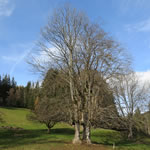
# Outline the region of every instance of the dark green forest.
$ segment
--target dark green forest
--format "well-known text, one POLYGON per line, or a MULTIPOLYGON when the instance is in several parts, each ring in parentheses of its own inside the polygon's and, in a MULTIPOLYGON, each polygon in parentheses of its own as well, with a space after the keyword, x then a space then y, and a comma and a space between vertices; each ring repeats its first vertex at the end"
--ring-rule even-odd
POLYGON ((38 92, 40 87, 39 86, 39 82, 33 83, 29 81, 26 86, 18 86, 17 83, 14 78, 10 78, 10 76, 6 74, 7 75, 0 76, 0 104, 1 106, 10 107, 15 107, 28 108, 33 109, 34 105, 34 100, 35 102, 36 96, 37 98, 39 94, 38 92))

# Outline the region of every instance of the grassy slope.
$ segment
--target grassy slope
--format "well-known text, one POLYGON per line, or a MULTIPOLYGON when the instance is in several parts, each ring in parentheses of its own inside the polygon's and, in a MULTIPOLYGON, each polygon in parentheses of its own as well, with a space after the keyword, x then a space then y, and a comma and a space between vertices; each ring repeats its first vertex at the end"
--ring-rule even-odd
POLYGON ((3 117, 5 122, 0 124, 0 126, 7 126, 20 127, 24 129, 20 131, 16 131, 0 129, 0 149, 5 150, 5 149, 10 150, 64 150, 62 149, 71 150, 86 150, 90 149, 97 150, 99 149, 104 150, 108 150, 112 148, 112 144, 114 143, 117 145, 117 149, 120 150, 150 150, 150 138, 146 138, 144 136, 143 138, 136 141, 131 142, 124 140, 119 132, 111 130, 107 130, 101 129, 92 130, 92 140, 95 145, 90 146, 82 145, 78 146, 74 146, 70 144, 73 137, 74 132, 73 128, 68 125, 64 124, 59 124, 54 127, 51 131, 51 134, 47 134, 47 131, 45 126, 39 123, 34 123, 26 119, 26 115, 30 113, 29 110, 25 109, 13 108, 0 108, 0 110, 3 114, 3 117), (105 146, 99 145, 97 144, 102 144, 105 146))
POLYGON ((45 129, 45 126, 40 124, 41 123, 36 123, 36 124, 32 122, 27 120, 26 118, 26 114, 27 115, 31 112, 27 109, 19 108, 0 108, 0 110, 2 113, 2 117, 4 120, 4 122, 5 123, 1 124, 0 125, 8 126, 19 127, 26 129, 45 129))

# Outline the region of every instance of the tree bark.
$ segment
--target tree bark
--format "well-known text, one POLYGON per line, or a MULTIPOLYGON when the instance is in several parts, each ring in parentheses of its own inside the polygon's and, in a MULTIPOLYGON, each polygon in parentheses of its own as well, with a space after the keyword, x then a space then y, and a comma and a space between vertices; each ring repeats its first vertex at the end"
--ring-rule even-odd
POLYGON ((75 122, 75 133, 73 141, 73 144, 81 144, 80 135, 80 126, 79 122, 75 122))
POLYGON ((49 135, 50 133, 50 128, 48 126, 48 130, 47 131, 49 135))
POLYGON ((91 128, 89 124, 86 126, 86 142, 87 144, 91 144, 91 128))
POLYGON ((51 128, 48 122, 46 125, 48 129, 47 132, 49 134, 50 134, 50 130, 51 128))
POLYGON ((82 139, 85 143, 86 139, 86 127, 84 123, 83 125, 83 130, 82 135, 82 139))
POLYGON ((82 137, 82 139, 83 141, 88 144, 91 144, 91 129, 90 122, 89 122, 87 114, 84 116, 83 130, 82 137))

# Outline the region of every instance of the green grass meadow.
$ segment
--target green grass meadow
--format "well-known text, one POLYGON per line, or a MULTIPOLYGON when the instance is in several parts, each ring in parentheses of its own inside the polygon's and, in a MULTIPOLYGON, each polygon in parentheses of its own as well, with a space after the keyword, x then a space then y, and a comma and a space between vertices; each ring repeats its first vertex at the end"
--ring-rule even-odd
POLYGON ((142 136, 137 137, 135 140, 131 141, 126 140, 122 135, 120 132, 112 130, 98 129, 94 129, 93 128, 91 137, 92 139, 92 145, 80 144, 82 145, 72 145, 71 142, 73 138, 74 132, 74 128, 66 124, 62 123, 57 124, 51 131, 51 134, 48 134, 47 131, 46 126, 37 122, 33 122, 26 119, 26 116, 31 112, 27 109, 17 108, 0 108, 0 112, 2 112, 2 114, 4 121, 3 123, 0 123, 1 128, 0 129, 0 150, 109 150, 113 149, 111 145, 115 144, 115 149, 118 150, 150 150, 150 137, 142 136), (9 129, 11 128, 5 129, 1 126, 6 127, 6 126, 13 127, 15 128, 9 129), (22 129, 17 129, 17 127, 19 127, 22 129))

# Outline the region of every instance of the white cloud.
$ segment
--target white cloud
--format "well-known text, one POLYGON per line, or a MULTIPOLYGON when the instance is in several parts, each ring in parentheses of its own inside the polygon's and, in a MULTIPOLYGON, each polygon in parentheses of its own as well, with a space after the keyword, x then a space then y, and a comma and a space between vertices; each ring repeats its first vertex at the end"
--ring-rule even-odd
POLYGON ((2 59, 7 62, 16 62, 18 59, 18 57, 14 56, 2 56, 2 59))
POLYGON ((143 32, 150 32, 150 18, 146 19, 148 20, 144 20, 135 24, 126 25, 126 30, 129 31, 143 32))
POLYGON ((141 82, 146 83, 150 83, 150 70, 143 72, 136 72, 136 73, 139 78, 141 82))
POLYGON ((10 1, 11 0, 0 0, 0 16, 10 16, 13 12, 15 7, 14 6, 10 1))

